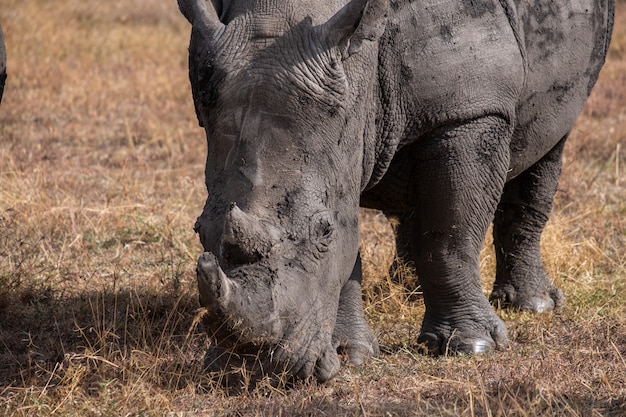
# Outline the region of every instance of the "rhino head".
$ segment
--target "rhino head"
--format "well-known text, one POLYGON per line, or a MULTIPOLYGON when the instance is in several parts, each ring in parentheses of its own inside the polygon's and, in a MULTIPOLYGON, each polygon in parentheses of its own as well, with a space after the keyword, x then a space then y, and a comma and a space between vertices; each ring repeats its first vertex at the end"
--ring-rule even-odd
POLYGON ((360 191, 367 182, 363 138, 366 130, 373 129, 373 118, 366 117, 365 106, 371 104, 378 39, 385 25, 387 1, 354 0, 343 6, 314 1, 234 1, 179 0, 180 10, 193 26, 189 51, 190 82, 199 123, 206 131, 208 150, 205 173, 208 198, 195 227, 205 251, 198 261, 197 274, 201 305, 208 311, 205 322, 213 343, 205 359, 210 370, 244 367, 255 375, 280 374, 303 378, 313 375, 320 381, 328 380, 338 371, 339 361, 332 341, 340 294, 355 264, 359 245, 358 222, 360 191))

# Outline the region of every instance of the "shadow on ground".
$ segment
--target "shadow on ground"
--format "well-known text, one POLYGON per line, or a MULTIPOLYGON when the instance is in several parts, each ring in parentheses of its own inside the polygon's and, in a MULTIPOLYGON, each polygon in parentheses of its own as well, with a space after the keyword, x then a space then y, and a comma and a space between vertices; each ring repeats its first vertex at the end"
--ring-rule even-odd
POLYGON ((54 376, 76 362, 109 364, 113 368, 123 368, 128 361, 133 361, 132 366, 148 368, 170 361, 192 362, 201 367, 200 353, 195 357, 194 351, 202 352, 201 345, 206 342, 202 329, 197 328, 193 322, 198 306, 197 300, 192 293, 174 294, 156 294, 154 290, 130 290, 91 292, 68 298, 56 299, 53 293, 44 291, 36 294, 25 291, 13 294, 10 303, 0 310, 0 386, 8 387, 41 386, 48 383, 54 376))

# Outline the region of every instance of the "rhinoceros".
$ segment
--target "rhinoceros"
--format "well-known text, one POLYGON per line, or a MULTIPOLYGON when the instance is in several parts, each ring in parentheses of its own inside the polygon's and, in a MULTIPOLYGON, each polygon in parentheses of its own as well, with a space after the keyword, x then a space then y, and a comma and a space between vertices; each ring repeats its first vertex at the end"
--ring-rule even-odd
POLYGON ((0 103, 2 102, 2 98, 4 90, 5 82, 7 77, 6 72, 6 52, 3 33, 0 25, 0 103))
POLYGON ((365 318, 362 304, 359 244, 359 207, 375 208, 399 219, 396 240, 398 256, 414 268, 423 292, 425 312, 417 343, 433 354, 483 353, 508 347, 507 329, 482 291, 479 270, 479 253, 491 222, 498 268, 490 300, 508 308, 547 312, 563 305, 563 292, 547 277, 540 254, 539 239, 550 213, 560 171, 562 147, 602 68, 612 32, 614 0, 212 0, 178 0, 179 8, 192 27, 189 51, 189 75, 197 119, 206 132, 208 147, 205 174, 208 197, 195 226, 204 250, 197 263, 198 298, 206 309, 205 324, 212 341, 205 358, 209 370, 245 369, 252 375, 281 375, 325 381, 336 375, 340 366, 339 349, 355 365, 380 352, 377 341, 365 318))

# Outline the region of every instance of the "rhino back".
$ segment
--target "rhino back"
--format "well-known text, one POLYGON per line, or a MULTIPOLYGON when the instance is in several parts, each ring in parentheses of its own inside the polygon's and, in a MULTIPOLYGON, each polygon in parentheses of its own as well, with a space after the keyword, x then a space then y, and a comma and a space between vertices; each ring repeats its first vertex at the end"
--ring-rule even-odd
POLYGON ((510 178, 519 174, 545 155, 570 130, 586 99, 604 61, 612 27, 613 0, 538 0, 530 2, 518 0, 459 0, 451 2, 432 0, 418 2, 400 0, 392 1, 388 25, 380 44, 379 63, 379 91, 376 164, 367 188, 371 189, 385 176, 402 176, 403 168, 391 169, 392 160, 402 160, 402 149, 437 128, 490 114, 502 116, 515 128, 511 144, 510 178))
POLYGON ((525 57, 525 85, 518 104, 516 125, 511 148, 511 170, 510 177, 514 177, 540 158, 571 130, 595 83, 606 56, 612 29, 614 9, 614 1, 582 0, 541 0, 530 2, 515 0, 513 5, 517 16, 513 17, 512 23, 522 39, 521 47, 525 57))
POLYGON ((396 155, 405 147, 437 128, 488 114, 497 114, 511 121, 515 115, 516 101, 522 90, 524 78, 522 55, 508 17, 498 0, 462 1, 442 2, 438 0, 410 1, 391 1, 390 14, 385 33, 380 43, 379 62, 379 90, 378 141, 375 166, 367 189, 371 189, 386 175, 393 159, 402 159, 396 155))
POLYGON ((506 14, 497 0, 443 2, 435 0, 408 2, 397 6, 397 11, 390 19, 382 50, 392 50, 383 54, 381 62, 385 77, 389 74, 400 81, 396 91, 402 101, 402 110, 410 121, 411 128, 404 139, 409 140, 416 135, 448 123, 472 118, 487 113, 501 114, 507 118, 513 117, 515 108, 512 104, 519 93, 523 83, 522 59, 515 36, 506 14))

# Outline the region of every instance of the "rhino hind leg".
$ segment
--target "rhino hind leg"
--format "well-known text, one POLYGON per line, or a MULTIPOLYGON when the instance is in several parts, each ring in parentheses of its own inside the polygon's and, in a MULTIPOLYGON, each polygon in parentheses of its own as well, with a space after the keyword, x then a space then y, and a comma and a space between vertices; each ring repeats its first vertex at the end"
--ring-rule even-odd
POLYGON ((361 287, 362 271, 360 254, 358 254, 353 271, 349 279, 344 286, 341 291, 336 322, 333 335, 333 344, 338 352, 346 354, 349 363, 357 366, 362 364, 369 358, 379 355, 379 347, 375 336, 365 318, 363 308, 361 287))
POLYGON ((505 187, 495 216, 493 233, 496 256, 496 278, 490 300, 495 304, 512 309, 532 311, 539 313, 548 312, 562 307, 564 299, 562 291, 553 284, 546 274, 540 251, 540 238, 551 210, 561 168, 561 157, 565 139, 564 137, 548 154, 526 171, 509 182, 505 187))

